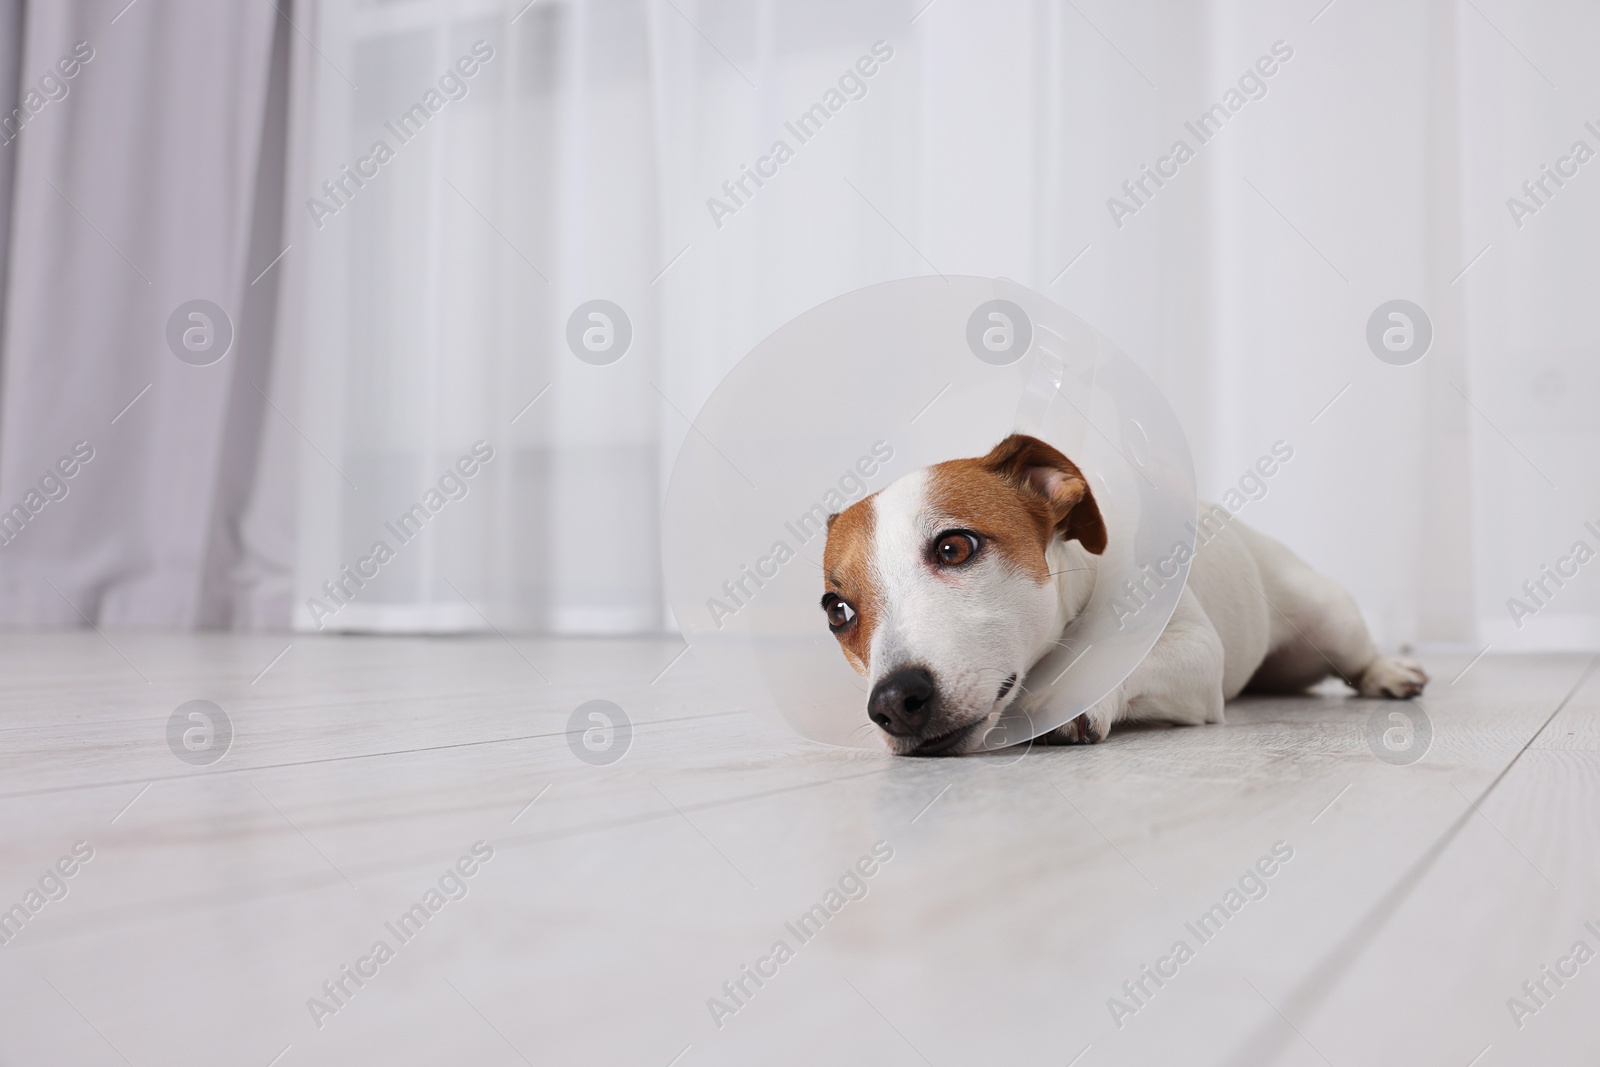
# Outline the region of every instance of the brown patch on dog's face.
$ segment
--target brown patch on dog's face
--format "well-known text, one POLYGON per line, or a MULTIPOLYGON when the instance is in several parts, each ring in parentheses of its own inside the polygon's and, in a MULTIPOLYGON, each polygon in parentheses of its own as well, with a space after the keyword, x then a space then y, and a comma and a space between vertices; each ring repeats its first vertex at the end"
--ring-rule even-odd
POLYGON ((881 598, 879 586, 872 564, 872 553, 875 518, 873 494, 829 519, 823 563, 825 590, 822 601, 823 611, 829 615, 829 625, 847 659, 858 673, 867 674, 873 630, 880 616, 881 598), (836 623, 846 615, 851 616, 841 625, 836 623))
POLYGON ((1025 495, 1043 504, 1055 532, 1068 540, 1077 540, 1091 554, 1103 554, 1107 544, 1107 532, 1086 478, 1078 467, 1057 449, 1031 436, 1014 434, 1005 439, 980 461, 1010 483, 1020 488, 1025 495))
POLYGON ((1078 540, 1090 553, 1103 553, 1107 536, 1098 509, 1081 470, 1055 448, 1027 435, 1011 435, 983 457, 944 462, 929 469, 928 500, 954 526, 978 532, 1019 572, 1040 584, 1051 575, 1045 552, 1056 535, 1078 540))
POLYGON ((1043 504, 1027 497, 978 459, 962 459, 939 464, 930 468, 927 486, 928 501, 939 516, 939 524, 972 531, 983 538, 989 551, 999 553, 1015 571, 1037 584, 1046 581, 1050 573, 1044 550, 1054 534, 1043 504))

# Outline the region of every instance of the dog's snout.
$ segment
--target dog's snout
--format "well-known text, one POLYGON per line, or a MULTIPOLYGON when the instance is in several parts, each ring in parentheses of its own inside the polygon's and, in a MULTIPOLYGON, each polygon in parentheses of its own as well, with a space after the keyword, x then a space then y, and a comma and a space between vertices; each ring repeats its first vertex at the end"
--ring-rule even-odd
POLYGON ((868 702, 869 719, 893 736, 912 736, 921 733, 931 720, 935 710, 937 691, 934 677, 923 667, 905 667, 896 670, 879 681, 872 689, 868 702))

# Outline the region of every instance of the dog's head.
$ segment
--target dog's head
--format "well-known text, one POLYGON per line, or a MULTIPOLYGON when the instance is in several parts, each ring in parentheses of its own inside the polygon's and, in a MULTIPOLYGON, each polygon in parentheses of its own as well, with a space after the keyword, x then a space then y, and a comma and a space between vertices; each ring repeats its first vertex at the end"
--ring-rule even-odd
POLYGON ((893 752, 902 755, 954 755, 980 748, 985 730, 1017 693, 1017 681, 1057 639, 1066 621, 1048 556, 1056 541, 1075 540, 1089 553, 1103 553, 1107 536, 1098 508, 1080 469, 1052 446, 1031 437, 1013 434, 982 458, 955 460, 913 472, 830 519, 824 558, 825 593, 820 604, 848 662, 871 684, 867 712, 893 752))

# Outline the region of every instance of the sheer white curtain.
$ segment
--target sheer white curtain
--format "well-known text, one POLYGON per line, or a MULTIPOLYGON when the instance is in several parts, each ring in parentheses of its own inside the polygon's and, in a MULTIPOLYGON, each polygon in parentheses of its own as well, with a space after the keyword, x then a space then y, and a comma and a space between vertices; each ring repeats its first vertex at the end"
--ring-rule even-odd
POLYGON ((132 5, 55 1, 0 4, 0 46, 16 50, 0 66, 11 79, 0 124, 0 168, 9 211, 0 439, 0 623, 19 626, 284 626, 291 601, 283 514, 293 507, 293 454, 280 449, 292 430, 266 401, 292 404, 271 364, 277 274, 263 271, 277 255, 287 51, 273 5, 184 0, 132 5), (226 357, 203 367, 179 361, 165 339, 168 320, 182 303, 209 300, 231 323, 233 344, 226 357))
POLYGON ((1600 110, 1594 106, 1594 68, 1581 49, 1600 29, 1600 11, 1589 5, 1561 5, 1548 11, 1505 4, 1483 13, 1462 9, 1460 94, 1462 246, 1467 258, 1487 251, 1462 281, 1468 364, 1459 385, 1478 409, 1461 414, 1470 448, 1457 448, 1472 477, 1472 508, 1459 521, 1474 530, 1475 604, 1481 621, 1480 640, 1497 648, 1600 647, 1600 563, 1579 561, 1578 542, 1600 552, 1600 471, 1592 459, 1600 449, 1600 354, 1588 309, 1600 282, 1594 246, 1600 218, 1600 110))
POLYGON ((1571 43, 1597 16, 1572 8, 1557 22, 1507 5, 1064 4, 1048 0, 882 4, 602 0, 451 2, 301 4, 287 199, 292 244, 279 347, 302 373, 296 626, 365 630, 538 629, 616 633, 663 627, 657 508, 685 424, 733 362, 765 334, 828 296, 888 278, 939 271, 1010 276, 1049 294, 1116 339, 1164 388, 1189 428, 1203 493, 1219 498, 1281 440, 1295 455, 1240 512, 1352 588, 1382 642, 1545 647, 1600 639, 1600 579, 1583 571, 1514 626, 1505 601, 1571 547, 1600 509, 1592 465, 1596 367, 1584 322, 1596 199, 1581 175, 1518 230, 1503 201, 1582 136, 1584 60, 1571 43), (1396 297, 1427 308, 1436 337, 1423 361, 1403 368, 1379 362, 1364 340, 1368 315, 1396 297), (593 299, 617 304, 632 325, 631 346, 615 363, 585 362, 568 347, 568 317, 593 299), (823 128, 802 140, 788 126, 815 104, 834 105, 823 128), (1225 109, 1203 140, 1189 129, 1215 104, 1225 109), (1163 164, 1183 139, 1194 157, 1163 164))

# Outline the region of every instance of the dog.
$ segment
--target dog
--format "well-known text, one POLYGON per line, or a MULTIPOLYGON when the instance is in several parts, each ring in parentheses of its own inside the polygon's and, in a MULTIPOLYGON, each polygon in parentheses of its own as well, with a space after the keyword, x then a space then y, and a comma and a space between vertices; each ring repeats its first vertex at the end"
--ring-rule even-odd
MULTIPOLYGON (((986 733, 1014 701, 1035 721, 1048 714, 1049 687, 1029 691, 1026 676, 1089 602, 1108 533, 1086 478, 1072 461, 1044 441, 1016 433, 982 457, 949 461, 915 471, 829 518, 824 552, 822 609, 846 659, 870 683, 866 714, 896 756, 953 756, 980 750, 986 733)), ((1406 699, 1420 694, 1428 677, 1415 662, 1379 655, 1352 597, 1277 541, 1231 520, 1197 552, 1175 611, 1149 654, 1109 696, 1042 738, 1049 744, 1099 743, 1118 721, 1163 721, 1175 724, 1223 723, 1225 702, 1246 690, 1294 693, 1336 674, 1364 697, 1406 699)))

